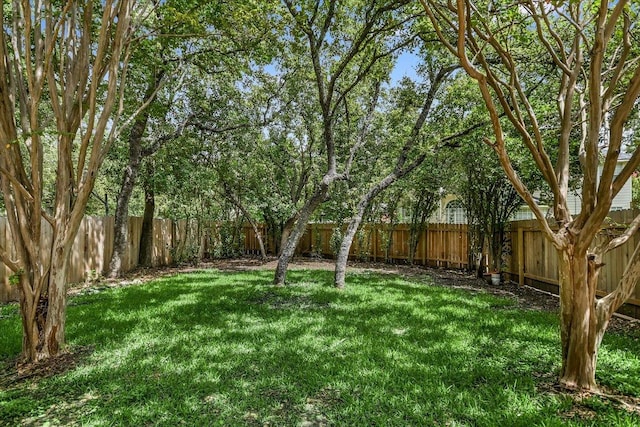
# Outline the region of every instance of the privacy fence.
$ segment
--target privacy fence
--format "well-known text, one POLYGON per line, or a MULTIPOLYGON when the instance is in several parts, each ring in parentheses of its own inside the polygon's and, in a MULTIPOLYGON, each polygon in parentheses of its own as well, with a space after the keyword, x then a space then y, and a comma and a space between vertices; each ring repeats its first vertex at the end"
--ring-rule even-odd
MULTIPOLYGON (((428 266, 463 269, 468 267, 469 243, 467 226, 456 224, 430 224, 426 230, 415 232, 407 225, 372 224, 364 226, 358 233, 351 248, 351 258, 363 261, 383 261, 393 263, 411 263, 428 266)), ((252 226, 178 220, 155 219, 152 264, 158 266, 200 259, 259 253, 259 245, 252 226)), ((554 293, 558 292, 557 256, 555 250, 534 221, 511 222, 505 261, 506 277, 522 285, 526 284, 554 293)), ((86 217, 82 223, 72 251, 68 281, 74 283, 92 280, 106 272, 113 250, 114 217, 86 217)), ((340 242, 341 232, 334 224, 318 223, 309 225, 297 249, 297 255, 327 258, 333 257, 340 242)), ((600 275, 598 293, 602 295, 612 290, 619 280, 640 236, 636 234, 627 244, 607 254, 604 260, 605 266, 600 275)), ((129 271, 138 266, 142 218, 130 217, 128 243, 123 262, 124 270, 129 271)), ((611 213, 611 224, 601 232, 603 237, 619 234, 635 215, 631 210, 611 213)), ((0 302, 17 298, 17 289, 9 284, 10 271, 0 264, 0 302)), ((640 294, 637 289, 632 299, 621 311, 640 319, 640 294)), ((11 233, 4 218, 0 218, 0 243, 11 251, 12 243, 11 233)), ((258 226, 262 236, 268 236, 265 226, 258 226)), ((43 241, 44 246, 52 239, 45 234, 43 241)), ((265 242, 268 248, 274 248, 274 242, 265 242)))
MULTIPOLYGON (((352 249, 352 257, 365 261, 407 262, 411 257, 416 264, 464 269, 467 265, 467 229, 465 225, 434 224, 421 234, 414 244, 416 250, 410 255, 411 232, 407 225, 398 225, 391 230, 385 223, 375 226, 367 226, 358 234, 352 249)), ((228 223, 202 222, 181 220, 155 219, 153 230, 152 266, 161 266, 201 259, 259 253, 259 244, 253 228, 248 225, 238 227, 228 223)), ((75 283, 93 280, 106 272, 113 252, 114 217, 84 217, 72 249, 67 282, 75 283)), ((297 250, 298 255, 332 258, 334 254, 333 247, 340 234, 334 232, 335 224, 309 224, 297 250)), ((129 271, 138 266, 142 228, 142 217, 131 217, 129 221, 127 245, 123 261, 123 271, 129 271)), ((17 288, 10 284, 11 271, 0 263, 0 303, 17 299, 17 288)), ((13 242, 6 218, 0 218, 0 244, 12 253, 13 242)), ((43 223, 44 235, 42 241, 42 246, 51 245, 51 229, 47 223, 43 223)), ((262 224, 258 231, 265 237, 268 233, 262 224)), ((274 247, 273 242, 266 242, 269 249, 274 247)))
MULTIPOLYGON (((362 261, 383 261, 393 263, 403 263, 412 262, 413 264, 460 269, 466 268, 468 264, 468 234, 466 225, 454 224, 430 224, 427 229, 421 232, 412 231, 408 225, 402 224, 391 227, 387 224, 365 225, 356 235, 350 253, 351 258, 362 261)), ((336 231, 336 224, 309 224, 298 246, 298 253, 308 256, 316 256, 326 258, 332 258, 337 252, 342 234, 336 231)))
MULTIPOLYGON (((507 275, 514 281, 522 285, 526 284, 558 295, 559 290, 557 252, 550 241, 546 238, 535 220, 510 222, 509 242, 506 257, 507 275)), ((626 244, 606 254, 603 258, 604 266, 600 273, 597 294, 601 296, 608 294, 616 287, 622 276, 627 263, 640 239, 640 233, 636 233, 626 244)), ((601 230, 599 240, 614 237, 621 234, 639 211, 625 210, 610 213, 608 225, 601 230)), ((640 319, 640 290, 636 287, 634 294, 630 300, 618 312, 640 319)))

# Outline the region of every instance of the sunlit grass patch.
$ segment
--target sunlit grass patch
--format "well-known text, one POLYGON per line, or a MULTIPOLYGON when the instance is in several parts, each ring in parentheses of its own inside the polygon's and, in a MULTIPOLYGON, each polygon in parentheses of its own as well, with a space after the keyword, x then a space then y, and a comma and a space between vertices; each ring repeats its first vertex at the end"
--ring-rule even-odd
MULTIPOLYGON (((332 273, 320 271, 292 271, 286 288, 271 286, 272 272, 227 273, 212 271, 168 277, 140 286, 115 289, 73 298, 68 314, 68 340, 71 347, 89 346, 94 349, 75 369, 48 378, 23 382, 0 389, 0 423, 118 425, 438 425, 547 425, 582 424, 631 425, 640 419, 598 398, 581 403, 545 391, 546 384, 554 380, 559 364, 558 328, 555 314, 517 309, 513 302, 486 294, 430 286, 427 276, 413 279, 367 273, 350 276, 343 292, 331 287, 332 273)), ((600 361, 599 381, 607 386, 639 396, 640 344, 632 337, 613 335, 606 337, 600 361)), ((0 324, 1 358, 15 357, 20 348, 19 316, 3 308, 0 324)))

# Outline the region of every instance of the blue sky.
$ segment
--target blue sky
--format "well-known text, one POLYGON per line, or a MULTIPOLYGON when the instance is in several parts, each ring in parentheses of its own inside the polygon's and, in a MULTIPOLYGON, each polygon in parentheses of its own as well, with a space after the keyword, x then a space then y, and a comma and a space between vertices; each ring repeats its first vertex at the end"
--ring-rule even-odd
POLYGON ((420 62, 420 57, 413 52, 405 52, 400 55, 393 70, 391 74, 391 85, 394 85, 405 76, 409 77, 417 81, 417 76, 416 67, 420 62))
MULTIPOLYGON (((422 80, 418 78, 416 68, 422 60, 415 52, 403 52, 398 58, 395 66, 391 73, 391 81, 390 86, 395 86, 404 76, 409 77, 414 80, 422 80)), ((265 66, 264 70, 269 73, 276 74, 276 67, 274 63, 265 66)))

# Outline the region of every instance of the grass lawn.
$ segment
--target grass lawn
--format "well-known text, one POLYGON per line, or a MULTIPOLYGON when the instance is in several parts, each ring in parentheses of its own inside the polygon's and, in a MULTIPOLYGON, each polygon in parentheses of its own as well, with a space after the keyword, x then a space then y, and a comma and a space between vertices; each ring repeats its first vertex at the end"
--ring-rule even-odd
MULTIPOLYGON (((91 348, 75 367, 60 374, 15 382, 6 381, 0 387, 0 425, 242 425, 465 426, 640 425, 640 417, 619 407, 609 399, 589 397, 578 402, 573 396, 552 392, 560 362, 557 318, 554 314, 517 308, 514 301, 432 285, 428 277, 405 279, 398 276, 363 273, 351 275, 343 292, 331 288, 332 271, 290 271, 290 287, 274 289, 270 270, 236 273, 209 271, 163 278, 143 285, 120 288, 70 299, 66 333, 71 348, 91 348)), ((598 365, 598 383, 625 394, 640 397, 640 343, 637 336, 611 333, 605 337, 598 365)), ((6 362, 19 354, 21 337, 16 306, 0 307, 0 359, 6 362)))

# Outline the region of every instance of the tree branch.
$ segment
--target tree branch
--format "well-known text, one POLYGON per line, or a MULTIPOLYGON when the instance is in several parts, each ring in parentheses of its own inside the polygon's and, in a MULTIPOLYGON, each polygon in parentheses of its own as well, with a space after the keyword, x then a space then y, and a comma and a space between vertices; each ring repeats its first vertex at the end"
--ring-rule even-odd
POLYGON ((21 268, 19 261, 15 261, 10 258, 9 254, 2 244, 1 246, 0 244, 0 259, 5 266, 9 268, 12 272, 17 273, 21 268))
POLYGON ((634 219, 628 226, 623 234, 613 239, 598 246, 594 251, 594 253, 601 257, 606 253, 611 251, 623 245, 637 232, 640 227, 640 214, 634 218, 634 219))

